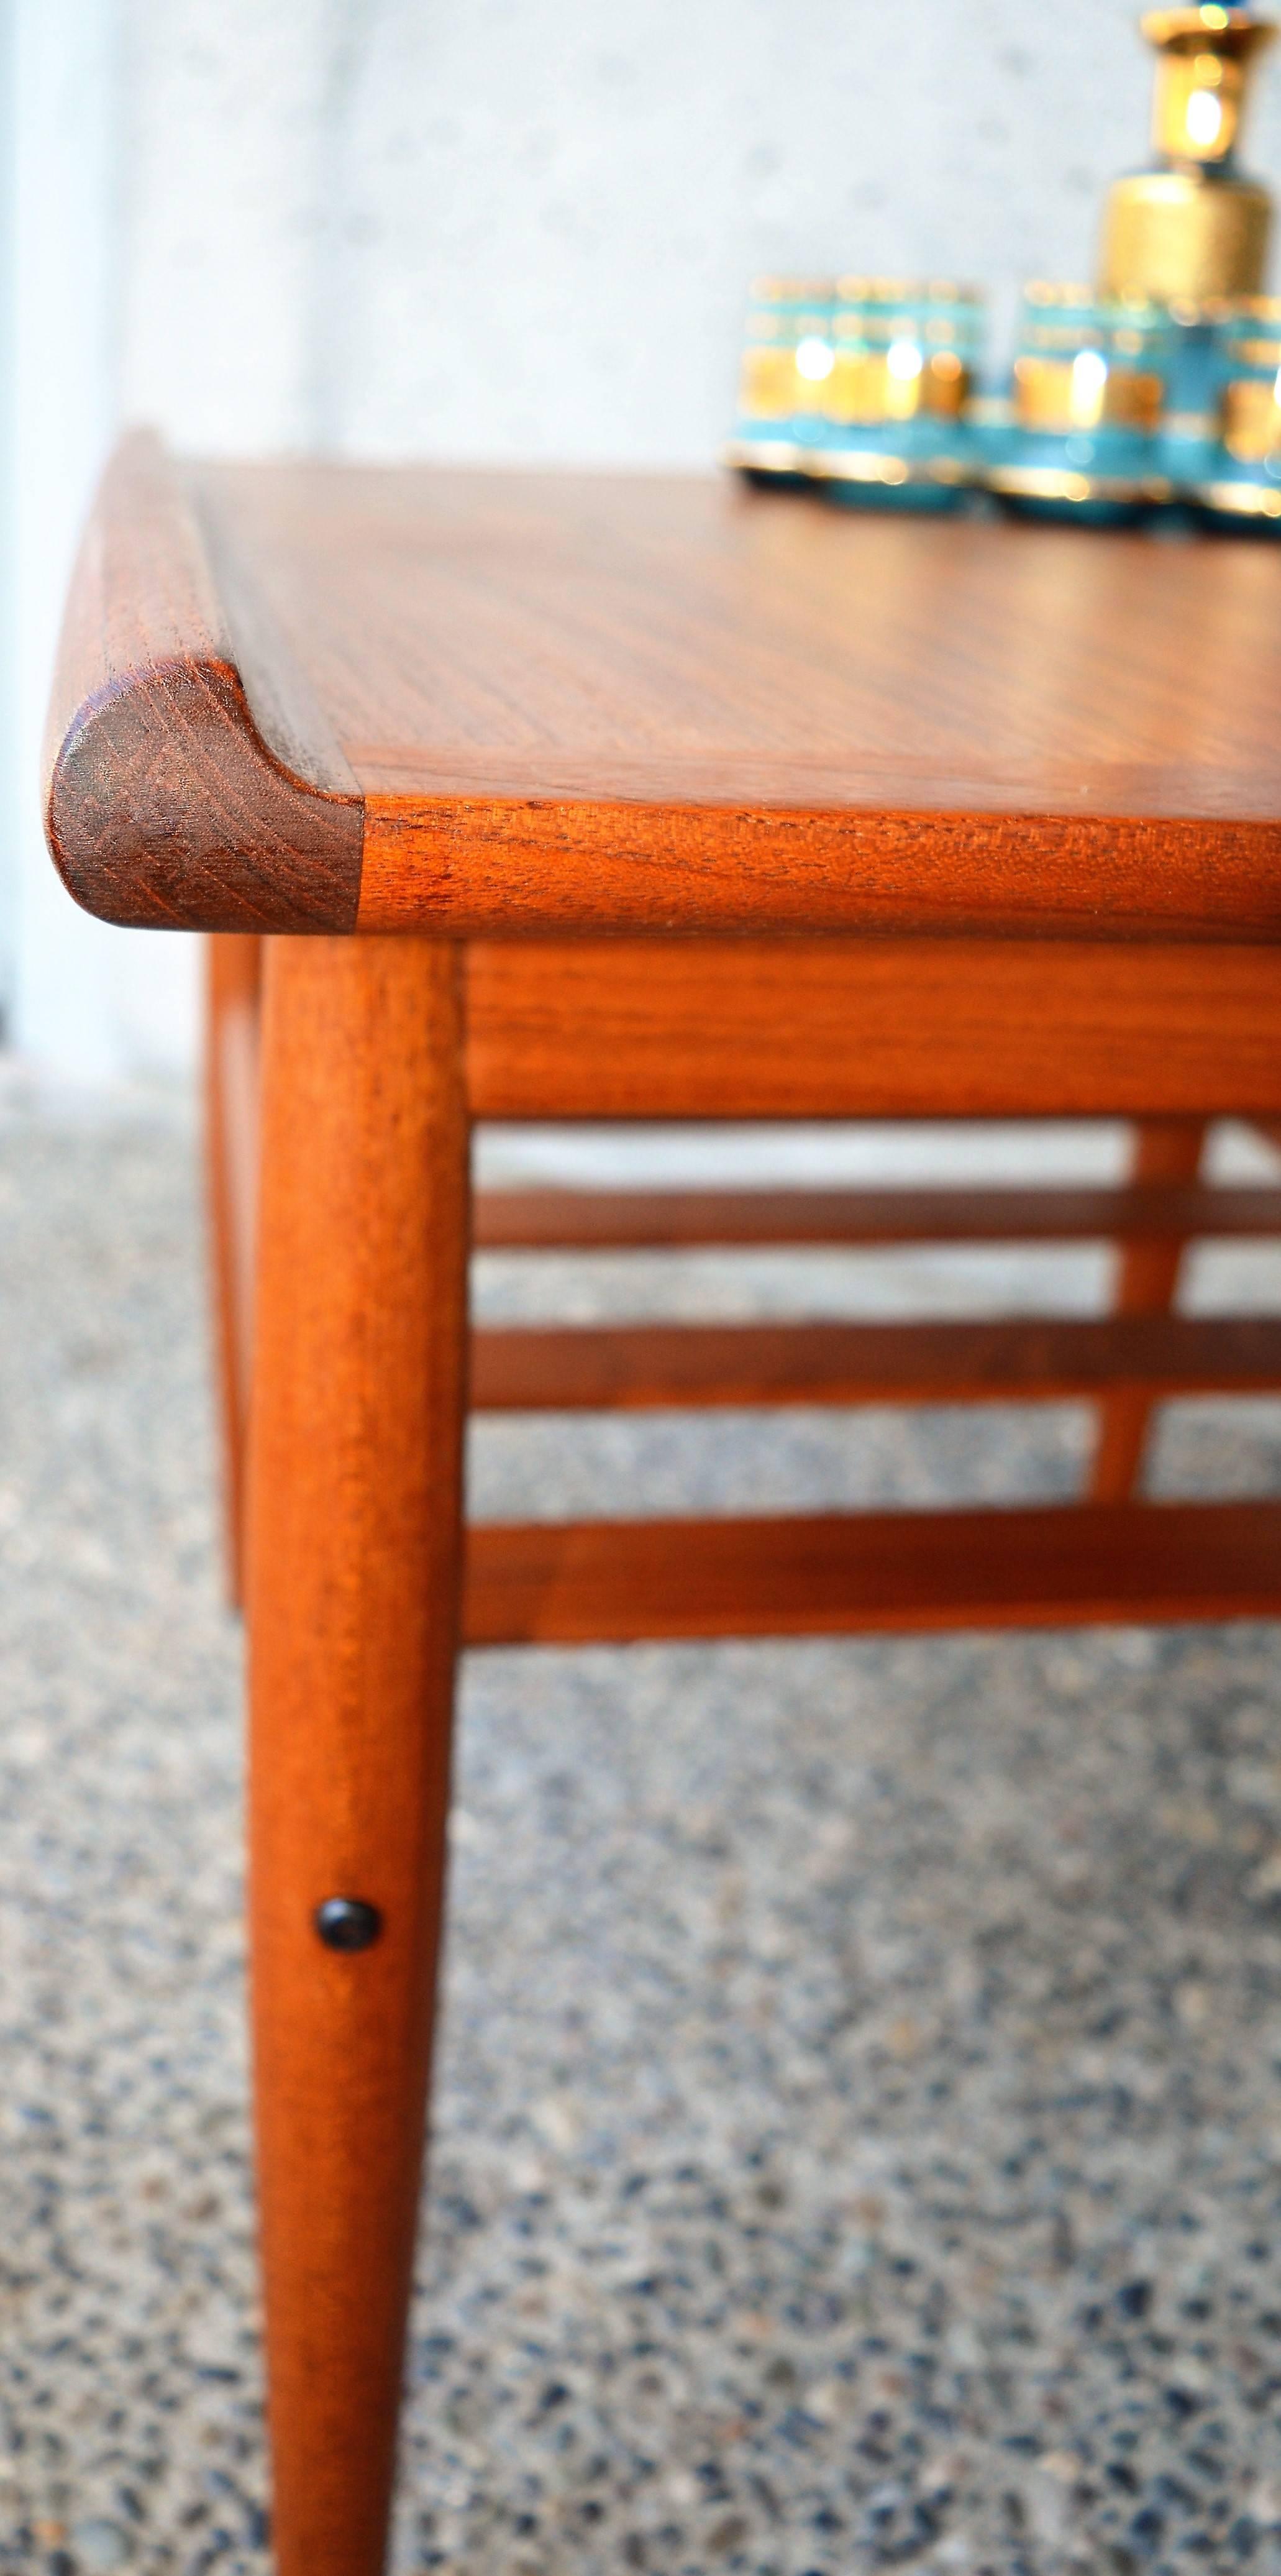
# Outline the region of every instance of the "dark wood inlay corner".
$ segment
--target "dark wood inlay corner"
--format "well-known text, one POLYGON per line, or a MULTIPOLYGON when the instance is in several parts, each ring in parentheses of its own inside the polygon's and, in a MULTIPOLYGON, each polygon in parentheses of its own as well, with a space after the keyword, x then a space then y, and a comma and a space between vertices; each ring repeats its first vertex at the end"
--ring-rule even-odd
POLYGON ((123 441, 107 471, 77 559, 56 667, 46 771, 46 829, 51 851, 68 890, 89 912, 123 925, 212 930, 344 932, 354 930, 360 891, 364 807, 355 782, 283 660, 281 642, 264 621, 244 564, 212 566, 210 544, 188 487, 156 437, 138 432, 123 441))

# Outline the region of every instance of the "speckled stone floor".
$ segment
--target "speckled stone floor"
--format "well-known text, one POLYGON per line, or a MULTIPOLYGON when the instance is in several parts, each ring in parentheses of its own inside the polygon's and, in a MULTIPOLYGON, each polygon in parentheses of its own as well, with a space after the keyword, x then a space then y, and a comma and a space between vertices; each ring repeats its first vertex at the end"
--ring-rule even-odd
MULTIPOLYGON (((1281 2568, 1281 1662, 1275 1629, 487 1656, 466 1670, 446 2001, 433 2165, 413 2336, 397 2570, 469 2576, 833 2576, 900 2565, 970 2572, 1281 2568)), ((240 2022, 238 1635, 217 1601, 191 1149, 181 1108, 145 1101, 98 1118, 32 1101, 11 1082, 0 1111, 0 2567, 38 2576, 262 2576, 267 2564, 240 2022)), ((485 1512, 603 1508, 625 1479, 630 1510, 1069 1491, 1086 1426, 1063 1407, 1037 1415, 726 1420, 694 1439, 672 1423, 487 1428, 472 1463, 485 1512)), ((493 1312, 752 1311, 963 1310, 984 1287, 1005 1305, 1090 1305, 1104 1264, 1078 1257, 880 1261, 485 1264, 480 1293, 493 1312)), ((1281 1490, 1278 1409, 1196 1406, 1169 1423, 1157 1467, 1163 1490, 1281 1490)), ((1281 1301, 1277 1254, 1210 1255, 1191 1281, 1198 1303, 1281 1301)), ((1066 1135, 1038 1148, 1039 1169, 1093 1170, 1116 1144, 1066 1135)), ((630 1167, 681 1165, 710 1148, 639 1141, 630 1167)), ((787 1167, 832 1170, 842 1142, 799 1137, 787 1167)), ((516 1170, 552 1149, 501 1138, 490 1153, 516 1170)), ((718 1169, 760 1168, 762 1148, 724 1139, 718 1169)), ((560 1168, 600 1161, 590 1137, 562 1150, 560 1168)))

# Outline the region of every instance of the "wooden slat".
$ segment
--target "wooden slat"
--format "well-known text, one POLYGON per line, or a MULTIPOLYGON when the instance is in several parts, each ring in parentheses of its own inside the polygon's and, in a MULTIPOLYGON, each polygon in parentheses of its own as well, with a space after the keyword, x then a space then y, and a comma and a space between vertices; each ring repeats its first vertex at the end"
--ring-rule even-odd
POLYGON ((754 1245, 905 1245, 1281 1237, 1281 1186, 903 1187, 812 1190, 594 1190, 569 1187, 489 1188, 477 1192, 473 1201, 473 1244, 483 1250, 664 1249, 754 1245))
POLYGON ((467 1537, 463 1631, 470 1645, 484 1645, 1050 1626, 1075 1623, 1200 1621, 1281 1615, 1281 1502, 1236 1502, 799 1518, 472 1528, 467 1537))
POLYGON ((473 1336, 470 1401, 477 1411, 1003 1402, 1091 1397, 1118 1386, 1140 1388, 1152 1399, 1180 1394, 1255 1393, 1281 1388, 1281 1318, 1114 1315, 1099 1318, 878 1323, 813 1323, 486 1328, 473 1336))
POLYGON ((478 943, 468 951, 467 1082, 473 1114, 491 1118, 1056 1117, 1102 1115, 1281 1115, 1281 947, 1095 945, 1080 941, 833 939, 478 943))

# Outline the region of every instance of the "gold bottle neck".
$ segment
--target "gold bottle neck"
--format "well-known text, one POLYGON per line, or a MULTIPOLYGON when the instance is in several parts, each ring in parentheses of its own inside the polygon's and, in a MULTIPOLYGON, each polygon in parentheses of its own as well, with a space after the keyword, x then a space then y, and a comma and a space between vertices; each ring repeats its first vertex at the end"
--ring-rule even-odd
POLYGON ((1264 280, 1272 205, 1267 190, 1238 176, 1234 161, 1256 62, 1277 33, 1274 24, 1241 7, 1210 5, 1155 8, 1142 21, 1144 34, 1157 51, 1153 131, 1159 166, 1118 181, 1109 195, 1100 282, 1103 293, 1125 299, 1149 298, 1193 310, 1258 291, 1264 280))
POLYGON ((1236 8, 1207 6, 1153 11, 1143 20, 1143 31, 1158 51, 1152 134, 1155 150, 1169 162, 1211 169, 1223 163, 1238 145, 1254 64, 1275 36, 1275 26, 1236 8))

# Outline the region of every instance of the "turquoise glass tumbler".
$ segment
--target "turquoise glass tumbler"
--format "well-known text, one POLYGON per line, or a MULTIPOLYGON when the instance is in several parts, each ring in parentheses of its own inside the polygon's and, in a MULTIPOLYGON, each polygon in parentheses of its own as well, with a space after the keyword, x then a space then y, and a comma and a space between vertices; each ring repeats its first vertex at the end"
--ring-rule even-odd
POLYGON ((1170 310, 1170 358, 1160 442, 1162 467, 1180 500, 1190 498, 1192 487, 1213 477, 1218 461, 1219 441, 1217 419, 1223 356, 1221 324, 1228 307, 1174 305, 1170 310))
POLYGON ((831 320, 831 361, 824 385, 824 433, 809 468, 833 498, 855 506, 939 510, 955 508, 975 478, 977 457, 967 413, 983 345, 984 309, 978 294, 949 282, 843 278, 838 284, 831 320))
POLYGON ((1172 496, 1163 462, 1160 435, 1172 354, 1172 325, 1164 307, 1099 301, 1087 288, 1032 283, 1023 294, 1007 421, 984 431, 985 481, 1009 506, 1029 514, 1110 524, 1127 521, 1172 496))
POLYGON ((826 433, 826 388, 833 369, 832 321, 835 292, 833 280, 772 277, 757 279, 750 299, 734 434, 725 451, 725 461, 756 480, 792 484, 804 480, 826 433))
POLYGON ((1240 301, 1217 324, 1216 444, 1208 473, 1195 487, 1192 498, 1217 522, 1281 529, 1281 299, 1260 297, 1240 301))

